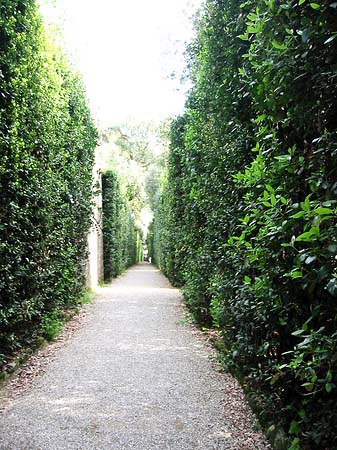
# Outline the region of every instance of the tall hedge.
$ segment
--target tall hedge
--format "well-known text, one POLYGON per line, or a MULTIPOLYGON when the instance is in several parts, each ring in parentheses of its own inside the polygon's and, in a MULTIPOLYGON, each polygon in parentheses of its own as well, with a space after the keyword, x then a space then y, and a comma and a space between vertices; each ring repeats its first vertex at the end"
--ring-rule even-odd
POLYGON ((184 116, 174 121, 171 128, 171 143, 167 179, 152 230, 157 261, 173 282, 183 285, 186 302, 199 320, 217 326, 222 333, 227 364, 240 370, 260 411, 260 417, 269 428, 275 424, 284 430, 289 439, 285 449, 334 449, 337 435, 336 384, 337 360, 336 343, 337 249, 336 218, 337 169, 336 163, 337 125, 337 37, 337 10, 335 2, 310 3, 304 0, 283 2, 254 0, 241 4, 232 0, 207 0, 197 22, 197 38, 190 46, 188 62, 193 86, 188 99, 184 116))
POLYGON ((142 257, 141 250, 142 246, 131 209, 122 190, 121 184, 117 173, 113 171, 108 171, 103 174, 102 179, 103 211, 103 249, 104 271, 104 279, 107 283, 114 277, 118 276, 128 267, 138 262, 142 257))
POLYGON ((91 219, 91 177, 96 135, 90 116, 82 83, 79 77, 69 65, 61 52, 46 33, 35 0, 6 0, 1 3, 0 26, 0 184, 1 192, 0 221, 0 364, 24 345, 29 345, 37 334, 44 317, 74 305, 83 292, 87 234, 91 219))

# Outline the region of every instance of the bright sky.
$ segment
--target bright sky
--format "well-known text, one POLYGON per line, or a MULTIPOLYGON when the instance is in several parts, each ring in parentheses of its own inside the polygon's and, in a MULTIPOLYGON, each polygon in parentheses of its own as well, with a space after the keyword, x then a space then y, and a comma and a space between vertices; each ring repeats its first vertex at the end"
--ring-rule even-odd
MULTIPOLYGON (((44 15, 53 21, 58 20, 61 24, 66 49, 77 67, 83 75, 93 113, 100 125, 105 126, 124 121, 129 115, 141 120, 148 120, 166 117, 173 114, 179 114, 183 108, 185 87, 180 85, 179 80, 184 67, 183 54, 186 42, 190 41, 193 35, 193 22, 190 17, 200 4, 202 0, 98 0, 94 2, 86 0, 54 0, 54 6, 43 6, 44 15), (174 80, 169 77, 174 71, 179 78, 174 80)), ((43 0, 50 3, 52 0, 43 0)))

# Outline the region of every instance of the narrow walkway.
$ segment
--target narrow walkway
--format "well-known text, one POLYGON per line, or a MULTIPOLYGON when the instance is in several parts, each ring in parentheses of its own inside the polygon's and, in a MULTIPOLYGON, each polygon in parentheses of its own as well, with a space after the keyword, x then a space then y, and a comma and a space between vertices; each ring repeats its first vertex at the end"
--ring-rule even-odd
POLYGON ((210 359, 210 351, 191 326, 184 324, 179 291, 171 287, 165 278, 150 264, 142 264, 132 268, 108 287, 101 289, 88 321, 58 353, 48 366, 46 373, 35 381, 28 392, 11 401, 0 416, 0 450, 103 449, 172 450, 196 449, 256 450, 269 448, 261 434, 253 430, 254 422, 237 383, 229 375, 217 372, 210 359))

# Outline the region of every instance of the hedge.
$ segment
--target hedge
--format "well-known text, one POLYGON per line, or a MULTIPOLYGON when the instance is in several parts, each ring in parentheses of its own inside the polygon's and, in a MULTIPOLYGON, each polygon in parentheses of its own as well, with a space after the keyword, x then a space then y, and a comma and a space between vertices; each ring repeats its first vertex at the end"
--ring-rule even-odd
POLYGON ((118 174, 111 170, 104 173, 102 177, 103 211, 103 250, 104 272, 104 281, 108 282, 119 275, 128 267, 139 262, 142 258, 142 243, 139 236, 132 211, 122 189, 118 174))
POLYGON ((96 134, 87 105, 83 86, 79 76, 69 65, 59 49, 46 33, 35 0, 6 0, 1 3, 0 26, 0 136, 1 143, 0 182, 2 197, 0 209, 0 366, 23 347, 31 344, 40 332, 41 326, 49 315, 57 319, 65 309, 73 307, 84 292, 84 265, 86 254, 87 235, 91 220, 91 199, 92 171, 96 134))
POLYGON ((226 365, 240 372, 259 411, 259 417, 266 427, 283 429, 288 439, 285 449, 334 449, 337 435, 336 384, 337 361, 336 344, 337 249, 336 218, 337 169, 336 164, 337 124, 337 41, 336 37, 337 11, 335 2, 309 3, 303 0, 286 2, 251 0, 241 4, 235 1, 207 0, 197 21, 197 37, 190 46, 188 63, 193 86, 188 98, 184 115, 172 123, 167 178, 152 230, 155 260, 174 283, 183 285, 186 302, 199 321, 218 327, 222 334, 226 365))

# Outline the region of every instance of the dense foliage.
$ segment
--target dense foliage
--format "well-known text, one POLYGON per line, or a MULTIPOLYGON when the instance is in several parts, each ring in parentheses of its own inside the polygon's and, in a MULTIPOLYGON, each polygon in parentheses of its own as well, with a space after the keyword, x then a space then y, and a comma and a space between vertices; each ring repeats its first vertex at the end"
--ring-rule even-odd
POLYGON ((126 193, 135 216, 139 217, 142 209, 153 209, 159 196, 160 181, 165 164, 168 145, 168 141, 167 137, 169 125, 169 121, 159 122, 137 122, 131 121, 114 126, 107 129, 102 133, 102 159, 106 161, 105 168, 117 171, 122 181, 126 188, 126 193))
POLYGON ((114 171, 108 171, 103 174, 102 181, 103 209, 103 248, 104 270, 104 281, 110 281, 114 277, 122 273, 127 267, 140 261, 142 257, 142 243, 135 222, 134 215, 131 210, 129 203, 121 188, 119 177, 114 171))
POLYGON ((189 68, 193 86, 188 99, 184 116, 173 121, 167 178, 151 232, 154 259, 174 283, 183 285, 186 301, 199 321, 217 326, 221 331, 228 365, 239 369, 259 407, 260 417, 267 425, 280 424, 290 439, 285 449, 332 449, 336 447, 337 401, 337 332, 337 236, 336 231, 337 157, 337 4, 332 2, 310 3, 305 0, 280 2, 272 0, 250 0, 242 4, 232 0, 207 0, 197 22, 197 37, 189 49, 189 68))
POLYGON ((103 172, 107 172, 108 177, 105 181, 104 203, 105 215, 104 229, 105 277, 106 281, 119 274, 132 263, 141 261, 143 256, 147 256, 146 241, 147 230, 152 214, 151 210, 157 201, 160 189, 160 180, 164 169, 168 145, 167 132, 170 123, 142 122, 131 121, 110 127, 101 133, 101 145, 98 150, 98 155, 103 172), (137 258, 128 258, 124 243, 131 248, 135 245, 134 234, 128 234, 128 227, 121 225, 129 220, 133 222, 137 230, 137 258))
POLYGON ((1 2, 0 27, 0 180, 1 194, 0 219, 0 364, 6 362, 8 356, 17 352, 23 345, 30 344, 44 326, 50 327, 51 322, 56 322, 65 309, 74 306, 83 293, 87 235, 91 220, 91 203, 92 167, 96 136, 87 105, 81 80, 69 65, 58 48, 47 35, 34 0, 6 0, 1 2))

